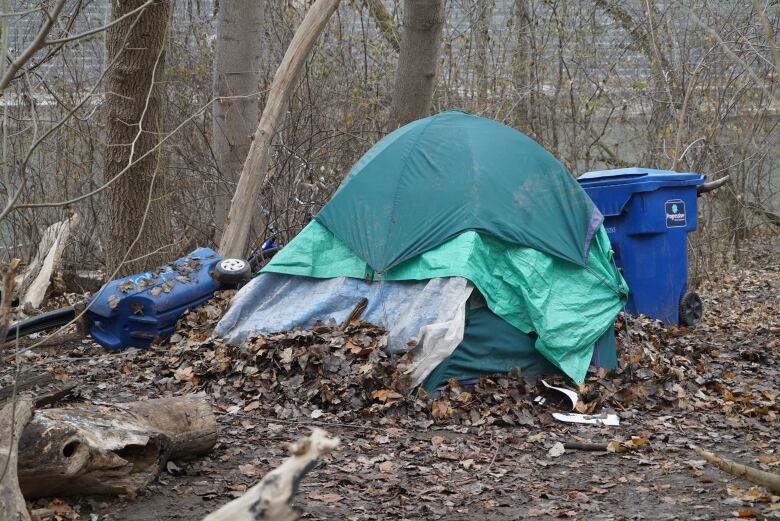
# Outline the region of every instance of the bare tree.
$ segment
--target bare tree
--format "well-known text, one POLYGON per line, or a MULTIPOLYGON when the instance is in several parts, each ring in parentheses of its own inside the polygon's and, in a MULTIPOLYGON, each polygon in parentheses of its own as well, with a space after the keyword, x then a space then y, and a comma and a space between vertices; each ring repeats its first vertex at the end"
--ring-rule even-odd
MULTIPOLYGON (((166 41, 172 9, 171 1, 165 0, 146 8, 134 24, 128 20, 110 27, 105 35, 108 61, 118 58, 107 74, 106 89, 106 136, 107 144, 103 174, 106 181, 111 180, 130 164, 133 165, 106 190, 104 215, 103 244, 107 268, 111 271, 119 268, 119 274, 136 272, 169 260, 171 237, 164 158, 159 148, 139 161, 138 158, 158 145, 163 131, 163 116, 164 95, 161 81, 164 71, 166 41), (130 260, 120 267, 128 251, 130 260)), ((143 0, 117 0, 112 2, 112 18, 117 19, 143 4, 143 0)))
POLYGON ((436 82, 443 27, 445 21, 443 0, 406 0, 404 5, 403 26, 403 33, 399 58, 395 79, 395 88, 390 115, 390 128, 393 129, 429 114, 436 82))
POLYGON ((249 152, 251 137, 258 122, 258 99, 251 95, 258 91, 258 76, 261 65, 261 32, 263 22, 265 2, 261 0, 223 0, 219 3, 216 21, 216 40, 214 60, 214 96, 218 99, 212 106, 212 139, 218 173, 214 207, 215 240, 219 240, 228 214, 231 199, 236 187, 243 163, 249 152))

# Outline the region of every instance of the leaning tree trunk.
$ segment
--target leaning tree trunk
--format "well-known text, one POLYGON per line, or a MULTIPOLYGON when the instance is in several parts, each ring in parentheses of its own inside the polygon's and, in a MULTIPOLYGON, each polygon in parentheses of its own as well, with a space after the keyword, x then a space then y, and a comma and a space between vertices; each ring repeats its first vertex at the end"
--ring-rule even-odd
POLYGON ((404 4, 403 33, 399 58, 395 81, 395 87, 390 116, 390 130, 394 129, 409 122, 429 115, 436 81, 443 27, 445 19, 443 0, 406 0, 404 4))
MULTIPOLYGON (((108 69, 105 92, 107 121, 104 178, 107 183, 117 177, 106 191, 103 245, 107 267, 110 272, 119 267, 119 275, 140 271, 170 260, 170 216, 168 208, 169 192, 165 182, 165 166, 160 148, 152 151, 160 142, 163 131, 163 80, 166 40, 172 9, 171 0, 161 0, 150 5, 138 16, 131 16, 106 30, 106 44, 108 69)), ((116 19, 144 4, 144 0, 112 0, 112 19, 116 19)))
POLYGON ((264 0, 221 0, 218 5, 214 65, 214 95, 217 100, 212 107, 212 140, 218 175, 214 196, 215 241, 220 238, 244 161, 248 154, 252 136, 258 122, 258 97, 249 95, 258 92, 258 78, 261 61, 261 31, 265 4, 264 0))
POLYGON ((221 238, 219 250, 223 257, 239 257, 245 254, 252 217, 252 205, 269 178, 268 167, 271 157, 271 146, 274 136, 288 106, 289 99, 297 82, 299 74, 311 50, 331 16, 338 6, 340 0, 316 0, 310 8, 295 34, 277 70, 271 85, 263 114, 256 130, 232 201, 225 230, 221 238))

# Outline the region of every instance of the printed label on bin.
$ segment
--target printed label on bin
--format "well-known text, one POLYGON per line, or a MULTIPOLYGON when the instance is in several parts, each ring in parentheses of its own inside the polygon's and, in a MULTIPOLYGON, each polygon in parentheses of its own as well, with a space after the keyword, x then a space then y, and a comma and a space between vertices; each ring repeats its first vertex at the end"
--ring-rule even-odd
POLYGON ((667 228, 682 227, 686 226, 687 222, 686 219, 685 206, 683 200, 671 200, 665 202, 666 226, 667 228))

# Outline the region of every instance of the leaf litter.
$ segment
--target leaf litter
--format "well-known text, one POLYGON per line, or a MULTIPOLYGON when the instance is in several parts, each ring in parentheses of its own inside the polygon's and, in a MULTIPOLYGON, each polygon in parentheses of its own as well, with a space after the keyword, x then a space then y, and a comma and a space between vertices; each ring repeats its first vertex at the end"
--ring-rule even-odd
MULTIPOLYGON (((225 292, 185 315, 171 340, 146 349, 107 354, 89 340, 19 354, 22 360, 80 384, 78 399, 120 402, 158 396, 205 392, 213 398, 221 429, 219 442, 213 453, 193 461, 174 461, 172 470, 135 498, 62 498, 72 519, 141 520, 150 508, 162 519, 196 519, 240 494, 283 460, 286 446, 315 426, 323 426, 344 440, 344 446, 305 479, 297 500, 307 519, 437 519, 496 518, 679 519, 780 518, 780 498, 704 464, 687 446, 692 443, 768 471, 780 468, 780 303, 780 270, 748 268, 714 277, 699 288, 707 306, 704 321, 695 328, 668 327, 647 318, 621 317, 616 321, 622 368, 615 371, 592 370, 579 390, 578 414, 618 414, 621 426, 562 424, 551 417, 558 409, 533 403, 545 386, 516 372, 485 378, 470 388, 451 381, 438 397, 410 390, 404 374, 409 358, 384 353, 385 330, 360 321, 252 337, 241 346, 229 346, 209 335, 228 305, 233 292, 225 292), (565 443, 603 444, 608 450, 596 452, 564 449, 565 443)), ((550 378, 551 384, 572 388, 563 378, 550 378)), ((12 372, 2 370, 0 384, 9 383, 12 372)), ((40 500, 35 506, 45 510, 52 500, 40 500)), ((14 357, 3 354, 8 368, 14 357)))

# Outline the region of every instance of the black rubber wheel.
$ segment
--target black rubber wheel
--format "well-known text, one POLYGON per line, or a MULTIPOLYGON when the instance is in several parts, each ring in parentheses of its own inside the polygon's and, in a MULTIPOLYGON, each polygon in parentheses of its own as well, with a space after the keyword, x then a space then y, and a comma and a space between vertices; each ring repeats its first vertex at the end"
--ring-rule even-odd
POLYGON ((680 324, 687 326, 694 326, 700 321, 703 313, 703 304, 701 299, 696 292, 687 292, 680 298, 679 312, 680 324))
POLYGON ((251 274, 251 268, 249 263, 243 259, 231 258, 226 258, 217 263, 214 270, 214 275, 217 281, 224 284, 236 284, 244 282, 250 278, 251 274))

